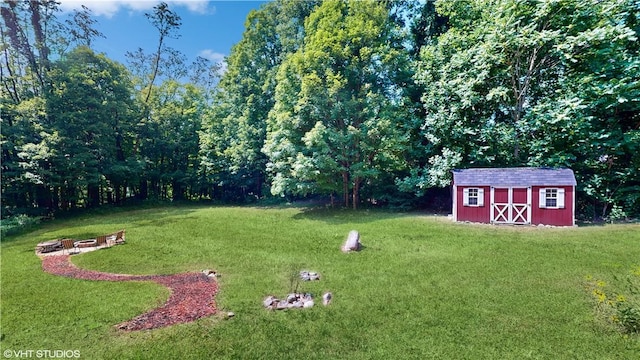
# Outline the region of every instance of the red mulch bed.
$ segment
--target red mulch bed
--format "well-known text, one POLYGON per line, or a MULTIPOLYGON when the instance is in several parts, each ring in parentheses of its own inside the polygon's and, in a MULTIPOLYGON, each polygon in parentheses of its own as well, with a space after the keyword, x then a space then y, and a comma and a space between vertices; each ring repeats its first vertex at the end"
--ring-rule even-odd
POLYGON ((168 326, 179 323, 191 322, 204 317, 209 316, 217 312, 213 298, 218 289, 217 283, 203 273, 190 273, 171 275, 137 275, 113 274, 81 269, 72 264, 69 255, 60 256, 47 256, 42 259, 43 270, 48 273, 61 276, 89 280, 116 281, 153 281, 169 288, 171 292, 169 299, 163 306, 150 311, 126 322, 116 325, 119 329, 132 331, 153 329, 168 326))

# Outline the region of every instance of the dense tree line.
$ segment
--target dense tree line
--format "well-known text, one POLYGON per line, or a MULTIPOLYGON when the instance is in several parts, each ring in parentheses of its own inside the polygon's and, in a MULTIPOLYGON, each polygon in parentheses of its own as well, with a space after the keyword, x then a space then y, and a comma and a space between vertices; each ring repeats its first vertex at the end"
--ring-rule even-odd
POLYGON ((37 1, 5 1, 1 8, 2 64, 0 68, 2 119, 2 217, 18 214, 42 215, 61 210, 92 207, 108 203, 119 204, 131 199, 192 199, 207 195, 207 190, 199 159, 199 134, 203 115, 209 104, 219 65, 202 58, 189 65, 181 54, 167 45, 168 40, 177 38, 180 25, 180 17, 162 2, 146 15, 158 35, 157 46, 151 51, 140 49, 127 53, 128 67, 95 52, 90 48, 93 38, 103 35, 93 28, 95 23, 88 8, 77 11, 65 21, 58 20, 59 12, 55 0, 37 1))
POLYGON ((18 213, 45 214, 53 211, 140 199, 209 199, 219 201, 251 201, 271 196, 286 197, 326 196, 342 206, 355 207, 367 203, 413 206, 431 202, 433 190, 448 186, 452 168, 499 166, 560 166, 573 168, 578 178, 580 211, 585 217, 640 215, 640 22, 640 3, 634 0, 490 1, 319 1, 275 0, 248 15, 242 40, 233 47, 224 72, 201 57, 191 64, 168 44, 179 39, 180 17, 162 2, 146 15, 158 34, 155 48, 131 50, 125 67, 90 49, 93 38, 101 36, 87 7, 61 23, 55 1, 30 1, 5 1, 2 6, 2 63, 0 67, 2 119, 2 217, 18 213))

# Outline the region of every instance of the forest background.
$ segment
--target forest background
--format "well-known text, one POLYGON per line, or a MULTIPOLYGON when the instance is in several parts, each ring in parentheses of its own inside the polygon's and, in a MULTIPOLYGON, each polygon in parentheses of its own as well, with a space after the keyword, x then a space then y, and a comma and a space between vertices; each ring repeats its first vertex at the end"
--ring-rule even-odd
POLYGON ((452 168, 540 166, 573 168, 578 181, 578 216, 587 220, 618 219, 640 216, 640 0, 572 0, 550 1, 487 0, 429 1, 317 1, 275 0, 248 14, 242 39, 232 49, 224 68, 201 57, 191 64, 170 45, 179 40, 181 18, 164 2, 145 15, 158 36, 151 50, 131 50, 124 65, 92 50, 92 41, 101 36, 87 7, 62 20, 56 1, 5 1, 1 4, 0 93, 2 164, 2 220, 38 217, 104 205, 156 200, 204 200, 225 203, 246 203, 269 199, 300 199, 320 196, 344 207, 375 206, 448 210, 452 168))

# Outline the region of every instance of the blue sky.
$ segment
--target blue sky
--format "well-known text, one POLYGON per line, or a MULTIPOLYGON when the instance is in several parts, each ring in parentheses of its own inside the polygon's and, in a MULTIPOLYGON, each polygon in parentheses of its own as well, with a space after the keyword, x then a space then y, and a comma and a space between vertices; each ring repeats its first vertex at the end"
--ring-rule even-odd
MULTIPOLYGON (((179 31, 180 39, 167 39, 167 45, 181 51, 191 63, 198 55, 216 62, 222 61, 224 56, 228 56, 232 46, 241 39, 246 18, 250 11, 259 8, 264 1, 246 1, 165 0, 169 7, 181 17, 182 25, 179 31)), ((60 8, 66 12, 70 12, 75 8, 79 9, 82 4, 91 9, 94 17, 98 22, 96 28, 105 35, 106 39, 96 39, 92 47, 97 51, 105 53, 111 59, 126 64, 125 52, 142 48, 147 54, 155 51, 158 39, 157 31, 144 16, 144 12, 151 12, 153 7, 161 2, 154 0, 136 0, 132 1, 122 0, 61 0, 60 8)))

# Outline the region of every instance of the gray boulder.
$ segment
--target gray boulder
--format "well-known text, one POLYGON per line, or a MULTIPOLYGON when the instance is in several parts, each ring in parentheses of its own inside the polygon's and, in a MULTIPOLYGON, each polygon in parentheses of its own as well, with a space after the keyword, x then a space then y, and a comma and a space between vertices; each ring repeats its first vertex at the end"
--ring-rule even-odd
POLYGON ((342 247, 342 251, 345 252, 358 251, 361 249, 360 236, 358 232, 359 231, 353 230, 351 231, 350 231, 346 240, 343 246, 342 247))

